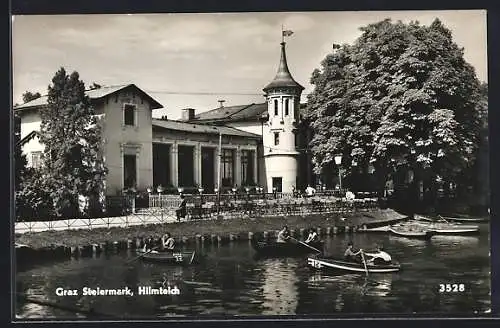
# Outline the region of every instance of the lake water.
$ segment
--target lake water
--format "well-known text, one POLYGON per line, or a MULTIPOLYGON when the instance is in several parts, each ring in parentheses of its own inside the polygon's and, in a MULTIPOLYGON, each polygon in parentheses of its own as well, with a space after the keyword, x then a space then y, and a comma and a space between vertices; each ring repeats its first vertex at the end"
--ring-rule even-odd
POLYGON ((17 273, 16 286, 18 295, 25 295, 32 299, 66 307, 64 310, 50 306, 31 303, 19 298, 16 303, 16 317, 22 319, 71 319, 88 317, 70 310, 93 308, 96 314, 92 319, 153 319, 181 316, 207 316, 304 315, 356 315, 385 314, 470 315, 481 314, 490 309, 490 285, 489 224, 480 224, 481 234, 476 236, 435 236, 429 241, 414 240, 378 234, 337 235, 325 238, 325 252, 329 255, 342 255, 348 242, 352 240, 357 248, 372 249, 375 244, 382 244, 386 251, 403 266, 400 272, 391 274, 371 274, 368 278, 363 274, 325 274, 312 271, 306 265, 307 257, 289 258, 258 259, 249 243, 241 242, 220 246, 205 245, 197 250, 206 256, 201 264, 185 267, 175 267, 162 264, 146 263, 141 260, 126 263, 137 255, 132 251, 89 258, 75 259, 33 267, 17 273), (81 296, 84 285, 91 288, 121 288, 126 286, 136 293, 138 286, 174 286, 179 289, 180 295, 81 296), (440 284, 463 284, 465 290, 439 293, 440 284), (79 290, 79 296, 56 296, 57 287, 79 290))

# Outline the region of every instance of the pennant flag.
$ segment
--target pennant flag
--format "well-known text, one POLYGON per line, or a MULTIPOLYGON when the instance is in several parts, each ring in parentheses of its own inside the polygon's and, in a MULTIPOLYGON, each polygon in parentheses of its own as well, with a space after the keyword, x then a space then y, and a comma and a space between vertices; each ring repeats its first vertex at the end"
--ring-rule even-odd
POLYGON ((291 36, 293 33, 293 31, 289 30, 284 30, 283 32, 282 30, 282 35, 285 37, 291 36))

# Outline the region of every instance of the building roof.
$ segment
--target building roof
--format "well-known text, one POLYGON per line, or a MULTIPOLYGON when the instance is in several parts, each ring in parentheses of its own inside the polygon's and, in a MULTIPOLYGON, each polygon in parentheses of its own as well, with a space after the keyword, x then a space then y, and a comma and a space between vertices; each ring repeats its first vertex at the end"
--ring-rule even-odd
POLYGON ((161 128, 170 130, 181 131, 191 133, 211 134, 218 135, 220 134, 225 135, 237 136, 253 138, 259 139, 262 137, 260 135, 225 126, 214 126, 203 124, 196 124, 179 121, 171 120, 167 120, 153 119, 152 122, 153 127, 161 128))
MULTIPOLYGON (((127 89, 134 89, 150 102, 152 105, 152 109, 164 108, 161 104, 155 100, 145 92, 139 88, 134 84, 126 84, 124 85, 108 86, 104 86, 100 88, 88 90, 85 93, 93 100, 97 100, 111 95, 119 91, 127 89)), ((14 107, 14 110, 20 110, 30 108, 42 107, 47 105, 48 97, 49 96, 45 95, 36 99, 20 105, 14 107)))
POLYGON ((239 121, 254 120, 260 118, 263 113, 267 112, 267 103, 261 103, 257 104, 253 103, 252 104, 232 106, 224 107, 220 107, 206 112, 200 113, 196 115, 194 120, 191 120, 191 122, 200 121, 239 121))
POLYGON ((286 57, 285 42, 281 42, 281 56, 279 65, 277 73, 275 77, 272 82, 267 85, 262 91, 267 92, 275 88, 292 88, 297 89, 301 91, 304 90, 304 87, 294 80, 288 68, 286 57))
MULTIPOLYGON (((194 123, 199 122, 205 124, 215 122, 232 122, 251 121, 255 121, 266 117, 267 113, 267 103, 257 103, 259 104, 251 103, 253 104, 221 107, 197 114, 194 119, 189 121, 194 123)), ((306 104, 301 102, 300 109, 305 108, 306 104)))
POLYGON ((31 140, 36 136, 38 136, 41 134, 37 131, 32 131, 23 138, 19 141, 17 145, 22 147, 23 146, 31 140))

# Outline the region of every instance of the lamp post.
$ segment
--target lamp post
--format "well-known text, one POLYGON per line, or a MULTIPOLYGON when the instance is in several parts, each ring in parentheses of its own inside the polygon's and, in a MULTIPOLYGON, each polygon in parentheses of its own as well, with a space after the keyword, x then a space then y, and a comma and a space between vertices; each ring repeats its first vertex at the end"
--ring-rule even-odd
POLYGON ((204 188, 203 187, 199 187, 198 190, 198 191, 200 195, 200 203, 203 204, 203 195, 202 195, 204 191, 204 188))
POLYGON ((151 195, 153 191, 154 190, 150 187, 147 187, 148 197, 148 201, 150 207, 151 205, 151 195))
POLYGON ((220 209, 220 191, 218 187, 216 187, 215 186, 214 191, 217 197, 217 215, 219 215, 220 209))
POLYGON ((334 159, 338 169, 339 179, 339 185, 340 193, 342 193, 342 184, 341 167, 340 167, 342 160, 342 156, 343 155, 339 154, 335 156, 334 159))
POLYGON ((136 214, 135 213, 136 209, 136 199, 137 189, 136 191, 135 187, 133 187, 129 189, 129 191, 132 196, 132 200, 131 204, 132 208, 132 213, 136 214))
POLYGON ((160 206, 161 218, 162 223, 163 221, 163 214, 162 203, 161 194, 164 190, 164 189, 160 184, 157 188, 157 191, 159 195, 160 206))

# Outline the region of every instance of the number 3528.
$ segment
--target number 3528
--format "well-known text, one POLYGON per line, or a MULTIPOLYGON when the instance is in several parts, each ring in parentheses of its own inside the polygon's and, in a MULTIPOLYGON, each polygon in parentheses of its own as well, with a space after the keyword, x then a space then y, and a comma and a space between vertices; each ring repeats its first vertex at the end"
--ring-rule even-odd
POLYGON ((450 284, 439 284, 439 289, 437 290, 441 293, 451 293, 464 292, 465 290, 465 286, 464 284, 460 284, 452 283, 450 284))

